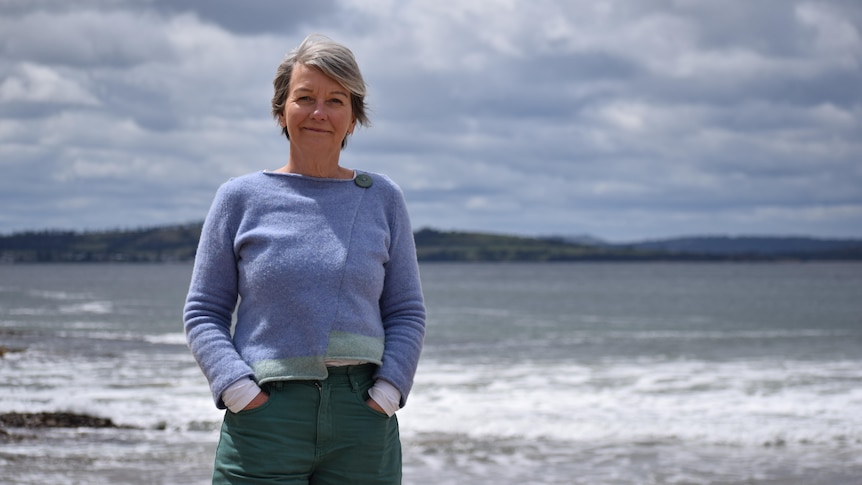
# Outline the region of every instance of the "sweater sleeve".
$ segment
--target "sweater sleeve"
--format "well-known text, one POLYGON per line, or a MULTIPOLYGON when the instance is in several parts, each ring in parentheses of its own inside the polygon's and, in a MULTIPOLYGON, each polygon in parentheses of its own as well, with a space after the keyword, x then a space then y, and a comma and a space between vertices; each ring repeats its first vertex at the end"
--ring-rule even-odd
POLYGON ((412 230, 403 195, 400 189, 396 189, 391 207, 389 260, 386 264, 383 290, 380 301, 380 307, 385 339, 382 364, 375 376, 392 384, 401 394, 400 406, 404 406, 411 389, 423 343, 425 331, 425 310, 415 246, 412 230))
POLYGON ((238 299, 238 281, 237 262, 233 245, 238 221, 233 220, 239 211, 236 202, 232 203, 228 184, 224 184, 217 192, 204 224, 196 255, 191 282, 184 309, 184 328, 190 349, 208 381, 216 406, 221 409, 226 408, 221 396, 225 389, 241 379, 253 376, 253 371, 237 352, 231 337, 232 316, 238 299))

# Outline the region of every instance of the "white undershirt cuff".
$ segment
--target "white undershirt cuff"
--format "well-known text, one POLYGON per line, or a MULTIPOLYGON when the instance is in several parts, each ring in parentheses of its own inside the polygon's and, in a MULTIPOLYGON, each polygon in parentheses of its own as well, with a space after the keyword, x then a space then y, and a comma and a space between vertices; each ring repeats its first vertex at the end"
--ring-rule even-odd
POLYGON ((222 394, 222 399, 229 410, 236 413, 244 409, 262 390, 252 378, 246 378, 238 381, 230 385, 222 394))
POLYGON ((386 413, 390 418, 400 407, 401 392, 390 383, 379 378, 369 390, 369 397, 375 401, 386 413))

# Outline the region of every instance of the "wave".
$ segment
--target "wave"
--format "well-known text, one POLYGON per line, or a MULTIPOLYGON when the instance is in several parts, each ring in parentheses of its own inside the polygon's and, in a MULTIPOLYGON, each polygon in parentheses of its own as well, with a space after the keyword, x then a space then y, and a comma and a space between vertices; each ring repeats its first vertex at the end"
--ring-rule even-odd
POLYGON ((153 344, 187 346, 185 333, 180 332, 161 334, 147 334, 124 331, 110 331, 110 323, 100 327, 94 326, 93 322, 79 322, 81 323, 77 326, 81 330, 75 330, 76 324, 65 324, 70 330, 62 330, 55 333, 56 336, 63 338, 83 338, 96 340, 138 342, 153 344))
POLYGON ((72 304, 59 306, 57 311, 61 314, 97 314, 102 315, 114 313, 114 304, 109 301, 88 301, 72 304))
POLYGON ((87 293, 64 291, 53 291, 47 290, 29 289, 26 293, 31 296, 44 299, 51 300, 65 301, 70 300, 84 300, 93 298, 91 294, 87 293))
POLYGON ((862 451, 862 415, 853 411, 862 408, 862 376, 858 375, 859 361, 814 362, 790 361, 702 362, 640 360, 598 363, 594 365, 530 363, 502 367, 479 364, 469 367, 424 361, 402 420, 419 433, 465 433, 475 439, 500 439, 521 438, 579 443, 684 442, 694 445, 731 446, 813 445, 850 446, 862 451))
POLYGON ((5 313, 9 315, 22 316, 40 316, 63 315, 107 315, 115 312, 115 306, 112 301, 99 300, 95 300, 54 306, 24 307, 10 307, 5 309, 5 313))
POLYGON ((187 344, 185 333, 181 332, 177 332, 175 333, 171 333, 155 335, 148 335, 144 336, 144 341, 151 343, 158 344, 179 345, 186 346, 187 344))
POLYGON ((761 339, 834 337, 861 336, 859 331, 829 329, 777 329, 771 330, 669 330, 627 331, 591 332, 582 336, 586 339, 602 338, 617 339, 624 338, 640 340, 715 340, 738 339, 761 339))

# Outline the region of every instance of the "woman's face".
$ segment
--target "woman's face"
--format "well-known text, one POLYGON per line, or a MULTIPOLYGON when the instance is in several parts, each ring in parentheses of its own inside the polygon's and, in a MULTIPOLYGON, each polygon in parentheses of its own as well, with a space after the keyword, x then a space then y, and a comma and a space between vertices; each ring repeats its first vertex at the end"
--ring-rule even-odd
POLYGON ((280 126, 287 128, 291 143, 302 149, 340 150, 345 136, 353 130, 355 124, 349 91, 334 80, 315 68, 299 64, 294 67, 291 77, 290 87, 285 104, 284 112, 279 117, 280 126))

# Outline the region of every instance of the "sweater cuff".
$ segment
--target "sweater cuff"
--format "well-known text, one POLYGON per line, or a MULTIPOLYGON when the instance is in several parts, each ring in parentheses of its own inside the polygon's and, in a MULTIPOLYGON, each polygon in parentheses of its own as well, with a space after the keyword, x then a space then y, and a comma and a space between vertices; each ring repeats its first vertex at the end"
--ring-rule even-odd
POLYGON ((374 400, 386 413, 390 418, 400 407, 401 392, 390 383, 379 378, 368 392, 370 398, 374 400))
POLYGON ((252 378, 246 378, 238 381, 230 385, 222 394, 222 399, 226 407, 232 412, 237 413, 246 407, 262 390, 252 378))

